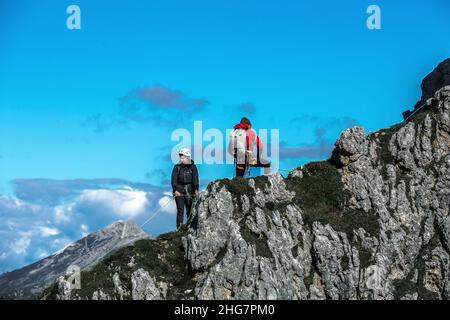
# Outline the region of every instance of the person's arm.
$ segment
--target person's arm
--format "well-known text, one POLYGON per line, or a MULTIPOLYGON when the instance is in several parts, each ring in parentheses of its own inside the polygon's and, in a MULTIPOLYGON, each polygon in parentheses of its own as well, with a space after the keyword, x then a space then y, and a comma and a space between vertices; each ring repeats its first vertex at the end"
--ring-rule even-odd
POLYGON ((199 191, 199 177, 198 170, 196 165, 194 165, 193 168, 193 177, 194 191, 197 192, 199 191))
MULTIPOLYGON (((264 147, 263 144, 258 136, 256 134, 256 138, 257 156, 257 161, 258 165, 269 165, 270 167, 270 161, 269 161, 266 159, 262 158, 262 152, 264 147)), ((267 157, 267 154, 266 155, 267 157)))
POLYGON ((249 141, 249 148, 252 153, 254 152, 254 149, 256 145, 256 154, 254 155, 255 159, 257 157, 256 155, 261 153, 263 148, 263 147, 262 143, 256 133, 252 128, 251 130, 249 130, 247 134, 247 138, 249 141))
POLYGON ((257 151, 258 149, 260 153, 261 153, 263 149, 263 145, 261 141, 260 142, 260 138, 256 135, 256 141, 257 151))
POLYGON ((252 147, 256 145, 257 151, 259 150, 261 152, 263 148, 262 141, 261 143, 260 139, 256 133, 256 131, 252 129, 250 129, 247 134, 247 136, 249 139, 251 143, 252 147))
POLYGON ((178 165, 174 166, 171 177, 171 183, 173 191, 173 193, 178 192, 180 192, 180 187, 178 183, 177 184, 178 176, 177 178, 178 172, 178 165))

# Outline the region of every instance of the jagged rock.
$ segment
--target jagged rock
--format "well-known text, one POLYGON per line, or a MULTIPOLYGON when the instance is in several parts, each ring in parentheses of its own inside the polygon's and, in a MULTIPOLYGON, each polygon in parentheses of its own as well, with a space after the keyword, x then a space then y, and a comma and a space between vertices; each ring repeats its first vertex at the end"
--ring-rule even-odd
POLYGON ((124 295, 128 294, 127 293, 125 289, 123 289, 119 273, 116 272, 113 276, 112 280, 114 285, 115 292, 118 294, 120 300, 122 300, 124 299, 124 295))
POLYGON ((437 66, 430 74, 426 76, 422 82, 421 86, 422 92, 422 96, 421 100, 425 101, 433 97, 435 92, 444 87, 450 85, 450 59, 446 59, 437 66))
POLYGON ((343 131, 338 139, 335 144, 335 148, 333 152, 333 157, 337 164, 342 166, 346 166, 355 161, 362 155, 367 153, 367 143, 366 138, 364 132, 364 128, 358 126, 354 126, 356 127, 349 128, 343 131))
POLYGON ((430 99, 434 97, 435 92, 446 86, 450 86, 450 58, 440 63, 433 71, 424 78, 421 84, 422 95, 420 100, 416 104, 412 111, 408 110, 402 113, 405 120, 414 112, 424 105, 428 107, 430 106, 430 99))
POLYGON ((100 289, 100 290, 94 292, 92 296, 92 300, 111 300, 111 298, 105 293, 100 289))
MULTIPOLYGON (((349 192, 348 209, 358 211, 361 228, 340 229, 346 213, 338 220, 333 220, 333 208, 328 213, 328 217, 309 217, 301 201, 296 202, 280 175, 269 176, 265 182, 249 179, 247 185, 242 181, 229 185, 220 181, 210 185, 195 213, 198 221, 185 238, 186 262, 197 275, 196 296, 202 299, 292 299, 321 298, 344 299, 443 298, 447 296, 448 268, 448 236, 449 180, 450 176, 449 163, 444 156, 449 153, 450 141, 447 134, 448 88, 442 88, 430 103, 436 107, 433 113, 428 113, 424 118, 365 136, 362 128, 356 127, 345 130, 337 141, 333 155, 343 186, 342 193, 349 192), (415 273, 418 280, 407 289, 415 292, 401 292, 415 273), (428 245, 434 254, 421 255, 428 245), (440 222, 439 231, 435 229, 435 219, 440 222), (305 223, 306 217, 313 222, 305 223)), ((288 179, 299 181, 312 178, 304 174, 309 170, 308 165, 300 169, 303 174, 290 175, 288 179)), ((317 212, 321 204, 318 200, 317 212)))
POLYGON ((136 271, 131 275, 132 291, 132 296, 133 300, 153 300, 160 299, 161 295, 159 290, 155 284, 155 280, 150 276, 148 272, 141 268, 136 271))
POLYGON ((118 273, 122 284, 131 283, 133 299, 175 298, 194 299, 448 299, 450 285, 450 85, 437 91, 428 101, 430 107, 408 121, 365 135, 362 127, 355 127, 345 130, 336 142, 332 157, 325 161, 311 162, 292 171, 286 179, 277 174, 247 179, 219 180, 211 183, 200 196, 192 212, 190 223, 176 232, 162 235, 155 240, 141 240, 131 247, 122 249, 92 269, 89 279, 106 279, 100 283, 88 283, 87 298, 94 291, 114 286, 113 270, 118 273))
POLYGON ((300 167, 298 168, 293 170, 289 172, 288 177, 291 178, 296 178, 294 177, 302 178, 303 176, 302 167, 300 167))
POLYGON ((129 263, 128 264, 127 263, 128 267, 132 268, 136 265, 135 262, 134 257, 132 256, 129 263))
POLYGON ((71 283, 67 281, 66 281, 64 277, 62 276, 58 278, 57 285, 58 290, 57 297, 56 295, 57 300, 71 300, 71 290, 72 292, 71 283))

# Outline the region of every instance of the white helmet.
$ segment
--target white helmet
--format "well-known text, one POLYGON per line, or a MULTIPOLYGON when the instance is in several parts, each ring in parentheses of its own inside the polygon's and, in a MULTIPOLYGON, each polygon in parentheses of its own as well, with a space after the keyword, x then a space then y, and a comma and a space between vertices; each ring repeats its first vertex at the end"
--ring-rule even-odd
POLYGON ((179 155, 183 155, 187 157, 191 157, 191 151, 187 148, 183 148, 179 151, 179 155))

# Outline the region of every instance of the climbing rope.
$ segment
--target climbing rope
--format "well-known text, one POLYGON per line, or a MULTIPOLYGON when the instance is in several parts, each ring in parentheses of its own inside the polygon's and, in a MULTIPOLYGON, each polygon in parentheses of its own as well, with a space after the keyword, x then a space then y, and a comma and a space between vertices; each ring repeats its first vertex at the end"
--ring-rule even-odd
POLYGON ((163 205, 158 208, 150 217, 150 218, 145 221, 141 226, 141 228, 156 217, 161 211, 162 209, 168 205, 171 201, 177 197, 187 197, 192 200, 192 207, 194 204, 194 200, 195 202, 196 197, 191 195, 192 194, 188 194, 184 195, 176 196, 170 195, 166 195, 171 198, 163 205))
POLYGON ((153 214, 153 215, 149 216, 151 217, 145 221, 141 226, 141 228, 149 222, 156 217, 161 210, 162 209, 168 205, 172 200, 173 199, 169 198, 169 202, 168 200, 164 205, 159 207, 153 214))
POLYGON ((424 104, 417 109, 412 112, 403 122, 404 124, 407 121, 420 110, 424 107, 427 106, 427 103, 424 104))

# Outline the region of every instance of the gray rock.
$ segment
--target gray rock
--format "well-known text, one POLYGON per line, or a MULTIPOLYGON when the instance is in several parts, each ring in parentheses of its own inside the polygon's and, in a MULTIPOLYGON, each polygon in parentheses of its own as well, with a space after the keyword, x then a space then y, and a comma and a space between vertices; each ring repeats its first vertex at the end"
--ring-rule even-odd
MULTIPOLYGON (((430 102, 438 108, 426 115, 422 121, 402 124, 392 129, 365 136, 362 128, 355 127, 345 130, 336 142, 333 157, 337 165, 343 186, 343 191, 349 194, 348 210, 360 210, 377 218, 376 228, 361 221, 361 227, 345 233, 325 221, 316 221, 309 225, 304 222, 305 214, 282 178, 277 175, 269 176, 263 185, 252 178, 245 182, 240 181, 242 194, 236 194, 236 186, 228 187, 219 181, 212 184, 199 205, 195 209, 198 221, 185 238, 186 261, 197 275, 196 296, 201 299, 414 299, 448 297, 448 283, 450 163, 450 141, 447 130, 449 110, 447 88, 442 88, 430 102), (406 283, 412 283, 405 293, 406 283)), ((292 171, 288 179, 305 179, 303 167, 292 171)))
POLYGON ((414 112, 418 111, 419 108, 424 105, 430 105, 429 101, 434 97, 435 92, 446 86, 450 86, 450 58, 440 63, 433 71, 424 78, 421 84, 422 94, 421 98, 416 104, 412 111, 406 110, 408 111, 403 112, 403 116, 405 119, 409 116, 414 112))
POLYGON ((148 272, 141 268, 136 271, 131 275, 132 293, 132 300, 156 300, 162 298, 159 290, 155 284, 155 280, 150 276, 148 272))
POLYGON ((62 276, 58 278, 57 285, 58 291, 57 296, 57 300, 71 300, 71 290, 72 292, 71 283, 67 281, 66 281, 64 277, 62 276))
POLYGON ((362 155, 367 153, 367 147, 368 147, 363 127, 354 126, 356 127, 349 128, 343 131, 338 139, 335 144, 335 148, 333 152, 334 159, 339 165, 343 166, 348 165, 352 162, 356 161, 362 155))
POLYGON ((114 289, 115 291, 118 295, 120 300, 123 300, 125 295, 127 295, 127 294, 126 290, 122 287, 122 283, 121 282, 119 273, 116 272, 113 276, 113 278, 112 280, 114 285, 114 289))
MULTIPOLYGON (((125 283, 131 283, 133 299, 185 298, 190 299, 449 299, 450 281, 450 87, 444 87, 426 102, 432 107, 412 120, 366 135, 361 127, 349 128, 342 133, 336 142, 331 159, 307 164, 292 171, 286 179, 277 174, 247 179, 220 180, 211 183, 200 196, 193 209, 191 222, 180 230, 157 239, 149 245, 163 252, 154 257, 154 263, 161 262, 155 270, 143 269, 139 252, 124 260, 121 255, 110 257, 118 268, 101 272, 107 272, 117 295, 125 283), (174 282, 171 271, 176 265, 185 277, 174 282), (177 261, 168 259, 167 255, 177 250, 183 251, 177 256, 177 261), (170 244, 176 238, 177 247, 170 244)), ((67 292, 65 284, 61 282, 60 298, 73 298, 67 292)), ((98 288, 97 298, 102 297, 98 288)))
POLYGON ((100 289, 100 290, 94 292, 92 296, 92 300, 111 300, 111 298, 105 293, 100 289))

